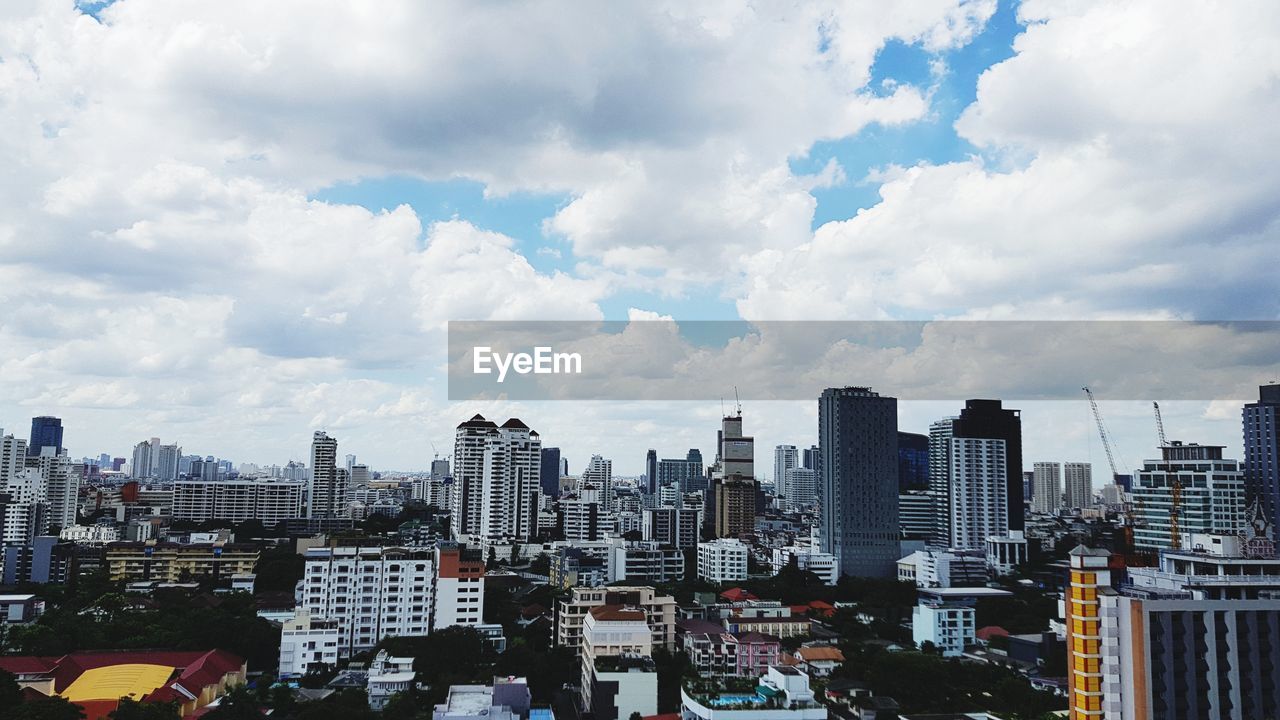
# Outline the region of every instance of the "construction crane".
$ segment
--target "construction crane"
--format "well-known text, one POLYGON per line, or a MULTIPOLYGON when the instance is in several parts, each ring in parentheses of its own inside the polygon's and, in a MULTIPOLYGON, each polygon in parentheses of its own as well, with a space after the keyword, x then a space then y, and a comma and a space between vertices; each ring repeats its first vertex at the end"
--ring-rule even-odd
MULTIPOLYGON (((1170 548, 1177 549, 1181 547, 1180 521, 1182 486, 1179 475, 1173 472, 1171 463, 1165 461, 1164 466, 1166 480, 1170 485, 1171 490, 1170 517, 1170 548)), ((1153 408, 1162 456, 1165 454, 1168 443, 1161 412, 1158 402, 1153 401, 1153 408)))
POLYGON ((1089 401, 1093 416, 1096 422, 1101 439, 1113 476, 1113 483, 1120 484, 1120 474, 1113 452, 1110 434, 1106 427, 1093 394, 1088 386, 1082 388, 1089 401))

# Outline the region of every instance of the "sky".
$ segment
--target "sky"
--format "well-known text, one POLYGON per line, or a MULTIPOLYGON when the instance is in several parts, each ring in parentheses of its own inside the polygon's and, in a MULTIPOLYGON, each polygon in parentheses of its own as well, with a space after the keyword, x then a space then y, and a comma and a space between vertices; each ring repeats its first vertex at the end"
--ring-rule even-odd
MULTIPOLYGON (((454 426, 473 414, 522 418, 580 469, 593 452, 611 457, 618 474, 639 474, 647 447, 671 458, 694 446, 712 454, 720 403, 449 402, 442 368, 448 320, 741 319, 1277 320, 1280 310, 1275 268, 1280 219, 1280 4, 1079 0, 747 3, 739 2, 332 3, 319 13, 313 3, 10 0, 0 5, 0 428, 25 436, 31 415, 60 415, 72 455, 126 454, 135 442, 156 435, 191 452, 265 464, 306 457, 312 431, 325 428, 347 452, 380 469, 418 469, 450 451, 454 426)), ((1084 396, 1073 402, 1023 403, 1026 458, 1104 461, 1084 396)), ((814 402, 760 402, 743 407, 763 467, 774 444, 811 445, 817 433, 814 402)), ((1172 437, 1240 446, 1239 398, 1163 404, 1172 437)), ((1156 437, 1149 402, 1102 403, 1125 465, 1153 454, 1156 437)), ((915 431, 959 410, 956 402, 911 402, 900 407, 900 427, 915 431)), ((1280 378, 1274 359, 1249 383, 1280 378)))

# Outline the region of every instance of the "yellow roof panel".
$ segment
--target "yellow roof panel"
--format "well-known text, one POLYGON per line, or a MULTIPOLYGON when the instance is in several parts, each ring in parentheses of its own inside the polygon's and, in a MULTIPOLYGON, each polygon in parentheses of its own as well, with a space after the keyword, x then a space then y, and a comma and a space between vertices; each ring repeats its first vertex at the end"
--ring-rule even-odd
POLYGON ((59 694, 71 702, 98 700, 115 700, 125 696, 138 700, 154 690, 164 685, 174 673, 175 668, 171 666, 147 664, 122 664, 96 668, 85 671, 59 694))

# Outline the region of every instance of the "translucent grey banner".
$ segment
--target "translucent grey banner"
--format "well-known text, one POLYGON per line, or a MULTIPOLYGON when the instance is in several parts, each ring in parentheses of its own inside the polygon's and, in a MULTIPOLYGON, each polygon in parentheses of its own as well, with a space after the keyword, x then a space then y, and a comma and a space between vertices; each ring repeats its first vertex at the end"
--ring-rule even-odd
POLYGON ((960 400, 984 396, 1028 400, 1079 399, 1082 386, 1107 400, 1234 400, 1255 397, 1257 386, 1280 379, 1280 321, 1189 322, 1183 321, 640 321, 469 321, 448 323, 448 394, 451 401, 490 399, 533 400, 718 400, 738 395, 745 400, 815 400, 825 387, 864 386, 904 400, 960 400))

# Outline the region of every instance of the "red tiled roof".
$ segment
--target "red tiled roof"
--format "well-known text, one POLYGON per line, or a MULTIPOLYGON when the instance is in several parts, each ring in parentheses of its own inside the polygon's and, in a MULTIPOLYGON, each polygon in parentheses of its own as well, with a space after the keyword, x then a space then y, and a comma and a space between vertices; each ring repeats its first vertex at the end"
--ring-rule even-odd
POLYGON ((747 600, 752 600, 759 599, 754 595, 739 586, 725 591, 720 594, 721 598, 730 602, 737 602, 747 600))
POLYGON ((977 630, 975 634, 977 639, 982 640, 988 640, 993 637, 1007 637, 1011 633, 999 626, 985 626, 977 630))
POLYGON ((806 662, 829 661, 843 662, 845 659, 841 650, 835 647, 823 646, 817 646, 813 647, 800 647, 795 655, 806 662))
POLYGON ((51 672, 56 666, 58 658, 54 657, 22 656, 10 656, 8 657, 0 657, 0 670, 4 670, 14 674, 41 674, 51 672))
POLYGON ((647 716, 643 716, 641 720, 680 720, 681 716, 679 713, 670 713, 666 714, 662 714, 647 716))

